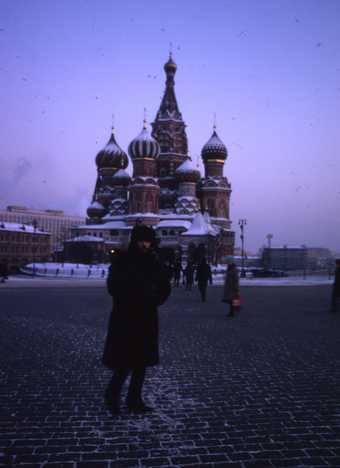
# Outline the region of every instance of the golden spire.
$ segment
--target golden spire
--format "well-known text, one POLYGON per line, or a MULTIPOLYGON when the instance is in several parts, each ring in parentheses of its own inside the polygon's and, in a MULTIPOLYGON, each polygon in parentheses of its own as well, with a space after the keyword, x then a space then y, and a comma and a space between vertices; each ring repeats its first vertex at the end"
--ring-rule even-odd
POLYGON ((112 128, 111 132, 113 136, 115 132, 115 116, 116 115, 112 114, 112 128))
POLYGON ((143 129, 147 129, 147 115, 146 117, 147 111, 145 107, 144 108, 144 112, 143 125, 143 129))
POLYGON ((216 131, 216 112, 214 112, 213 117, 213 131, 216 131))

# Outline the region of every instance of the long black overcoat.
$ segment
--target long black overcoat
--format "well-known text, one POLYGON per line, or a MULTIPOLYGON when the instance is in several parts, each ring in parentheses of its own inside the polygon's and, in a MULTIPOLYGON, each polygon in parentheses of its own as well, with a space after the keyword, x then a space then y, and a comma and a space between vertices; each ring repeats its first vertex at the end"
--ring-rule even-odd
POLYGON ((209 264, 205 263, 202 263, 198 265, 196 273, 196 280, 198 283, 198 287, 201 288, 206 288, 207 286, 208 280, 212 285, 212 274, 211 269, 209 264))
POLYGON ((113 260, 110 269, 107 284, 108 291, 113 299, 113 307, 110 318, 103 356, 103 364, 111 369, 126 368, 132 369, 142 366, 151 366, 159 364, 158 321, 158 312, 157 307, 165 302, 170 293, 171 289, 167 274, 155 255, 151 252, 142 254, 134 249, 124 253, 117 254, 113 260))

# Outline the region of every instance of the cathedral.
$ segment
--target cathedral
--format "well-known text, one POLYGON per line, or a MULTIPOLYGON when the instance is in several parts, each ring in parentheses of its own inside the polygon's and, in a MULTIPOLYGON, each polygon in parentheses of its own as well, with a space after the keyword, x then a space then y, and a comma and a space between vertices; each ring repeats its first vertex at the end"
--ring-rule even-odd
POLYGON ((177 252, 186 259, 191 252, 200 247, 211 263, 221 262, 226 256, 233 255, 234 245, 234 233, 231 229, 229 210, 231 190, 231 185, 223 173, 224 165, 228 155, 226 146, 217 135, 215 125, 211 137, 204 145, 201 152, 204 168, 204 177, 189 157, 185 122, 179 109, 175 92, 175 77, 177 66, 171 55, 164 66, 166 78, 164 94, 150 132, 145 118, 141 133, 132 140, 128 147, 128 155, 119 145, 113 128, 108 144, 96 155, 97 176, 92 201, 87 210, 86 225, 79 226, 73 231, 75 236, 70 242, 92 244, 102 253, 108 253, 127 246, 131 230, 136 223, 143 223, 155 229, 160 249, 170 255, 177 252), (132 177, 125 169, 132 163, 132 177))

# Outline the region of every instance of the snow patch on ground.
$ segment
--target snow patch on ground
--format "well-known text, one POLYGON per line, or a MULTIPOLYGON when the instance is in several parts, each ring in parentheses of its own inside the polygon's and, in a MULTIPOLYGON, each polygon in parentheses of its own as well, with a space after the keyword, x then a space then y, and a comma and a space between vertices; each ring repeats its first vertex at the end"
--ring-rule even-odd
MULTIPOLYGON (((109 264, 101 264, 89 266, 84 264, 62 263, 43 263, 29 264, 22 268, 21 272, 28 276, 22 279, 27 281, 34 276, 40 279, 52 279, 83 280, 105 280, 107 277, 109 264), (35 266, 35 276, 33 274, 35 266)), ((304 278, 303 276, 294 276, 275 278, 240 278, 240 286, 304 286, 327 285, 333 284, 334 279, 327 276, 317 275, 308 275, 304 278)), ((213 285, 220 286, 224 284, 225 274, 221 269, 217 268, 213 274, 213 285)), ((20 279, 15 277, 10 277, 10 279, 20 279)))

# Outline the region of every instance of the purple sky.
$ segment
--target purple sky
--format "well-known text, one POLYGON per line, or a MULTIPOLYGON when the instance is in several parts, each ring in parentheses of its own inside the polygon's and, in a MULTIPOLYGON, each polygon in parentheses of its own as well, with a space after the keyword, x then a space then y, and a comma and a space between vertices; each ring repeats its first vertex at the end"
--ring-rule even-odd
POLYGON ((125 151, 130 141, 141 131, 144 106, 150 121, 154 119, 164 88, 165 77, 162 66, 168 58, 169 42, 173 42, 173 55, 178 67, 176 78, 177 99, 186 124, 191 156, 195 159, 212 133, 213 113, 217 113, 217 131, 230 153, 224 171, 232 185, 231 216, 239 245, 238 218, 246 218, 248 222, 245 233, 246 247, 255 251, 266 242, 266 234, 273 233, 273 245, 291 244, 328 247, 340 252, 340 0, 192 0, 170 2, 131 0, 1 0, 0 5, 0 91, 1 95, 0 206, 19 204, 40 208, 60 208, 69 213, 84 214, 92 195, 96 176, 95 155, 107 142, 114 112, 117 141, 125 151))

